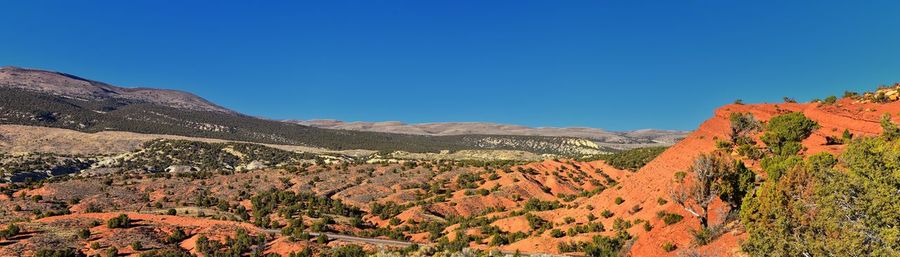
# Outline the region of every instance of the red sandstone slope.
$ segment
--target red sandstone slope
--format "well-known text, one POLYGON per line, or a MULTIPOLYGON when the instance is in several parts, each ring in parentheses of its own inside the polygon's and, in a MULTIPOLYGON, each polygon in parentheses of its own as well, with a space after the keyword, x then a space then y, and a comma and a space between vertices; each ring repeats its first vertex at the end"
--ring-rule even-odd
MULTIPOLYGON (((824 105, 817 103, 802 104, 792 103, 737 105, 727 105, 715 111, 715 115, 682 141, 672 147, 641 169, 629 179, 622 181, 621 190, 608 191, 590 200, 595 202, 608 203, 617 196, 622 196, 626 201, 625 207, 640 203, 644 209, 632 217, 650 220, 655 228, 649 232, 630 230, 639 237, 631 249, 632 256, 675 256, 678 251, 666 253, 660 246, 667 242, 673 243, 681 249, 687 249, 691 244, 689 229, 698 227, 698 221, 672 202, 661 206, 656 203, 657 198, 669 199, 667 193, 675 172, 687 170, 693 159, 701 153, 709 152, 715 150, 715 138, 727 139, 730 127, 728 116, 734 112, 751 112, 758 120, 767 121, 777 115, 792 112, 801 112, 809 118, 818 122, 821 127, 809 138, 802 143, 807 149, 804 154, 808 155, 824 151, 838 153, 843 149, 841 145, 825 146, 825 136, 839 136, 845 128, 857 136, 869 136, 881 133, 880 118, 886 113, 892 114, 895 118, 900 114, 900 102, 884 104, 863 103, 848 99, 842 99, 835 105, 824 105), (661 210, 678 213, 686 217, 683 222, 666 227, 660 220, 655 218, 655 213, 661 210)), ((716 241, 696 250, 713 256, 737 256, 740 240, 744 235, 739 231, 733 231, 724 235, 716 241)), ((613 209, 617 214, 624 213, 621 205, 619 209, 613 209)), ((717 222, 714 210, 711 222, 717 222)))

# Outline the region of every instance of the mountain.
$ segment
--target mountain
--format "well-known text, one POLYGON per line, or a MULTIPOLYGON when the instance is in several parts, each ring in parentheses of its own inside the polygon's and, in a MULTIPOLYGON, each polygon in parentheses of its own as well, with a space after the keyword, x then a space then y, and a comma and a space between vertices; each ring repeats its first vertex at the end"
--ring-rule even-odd
POLYGON ((536 128, 517 125, 477 122, 450 122, 409 124, 396 121, 374 122, 347 122, 335 120, 287 120, 294 123, 321 128, 392 133, 436 136, 451 135, 509 135, 532 136, 572 137, 589 139, 598 143, 623 144, 657 144, 668 145, 673 144, 690 132, 684 131, 647 129, 621 132, 617 132, 594 128, 578 127, 563 128, 545 127, 536 128))
POLYGON ((84 132, 117 131, 229 140, 271 144, 304 146, 336 150, 361 149, 381 151, 430 152, 470 150, 511 150, 542 154, 574 156, 593 155, 658 143, 646 138, 632 137, 622 137, 611 139, 616 145, 605 145, 576 135, 566 136, 561 133, 503 133, 499 132, 482 134, 466 134, 458 133, 437 135, 372 131, 360 131, 322 128, 253 117, 227 109, 187 92, 144 88, 125 88, 58 72, 10 67, 0 67, 0 125, 5 124, 62 128, 84 132))
POLYGON ((128 88, 115 86, 100 82, 86 79, 63 73, 14 67, 1 67, 0 72, 0 85, 5 88, 25 90, 50 94, 62 97, 98 101, 105 101, 115 99, 150 103, 175 108, 180 108, 198 111, 207 111, 236 114, 236 112, 217 105, 190 93, 181 91, 147 88, 128 88))

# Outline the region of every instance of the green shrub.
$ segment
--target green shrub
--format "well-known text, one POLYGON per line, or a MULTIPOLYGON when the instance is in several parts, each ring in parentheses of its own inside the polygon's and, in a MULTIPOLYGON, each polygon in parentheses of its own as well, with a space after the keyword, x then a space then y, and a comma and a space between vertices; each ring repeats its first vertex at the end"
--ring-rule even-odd
POLYGON ((394 202, 390 201, 384 204, 376 202, 371 204, 371 213, 375 215, 384 220, 389 219, 399 214, 403 211, 409 207, 397 204, 394 202))
POLYGON ((544 211, 553 210, 562 207, 559 201, 542 201, 536 198, 530 198, 526 203, 524 207, 524 211, 544 211))
POLYGON ((78 237, 82 239, 86 239, 90 237, 91 233, 89 229, 84 228, 78 231, 78 237))
POLYGON ((601 216, 605 218, 609 218, 613 216, 614 214, 609 210, 604 210, 601 214, 601 216))
POLYGON ((734 163, 734 165, 730 165, 726 168, 719 171, 716 175, 715 173, 716 179, 711 187, 717 191, 720 199, 729 204, 731 208, 735 210, 740 208, 743 199, 755 186, 755 180, 756 174, 746 167, 742 161, 731 160, 726 156, 724 161, 730 161, 734 163))
POLYGON ((129 227, 131 222, 130 218, 126 215, 124 214, 120 214, 120 215, 107 221, 107 227, 110 228, 125 228, 129 227))
POLYGON ((718 227, 705 228, 701 227, 700 229, 690 229, 690 233, 692 236, 692 242, 696 245, 700 246, 707 245, 720 235, 722 229, 718 227))
POLYGON ((671 252, 677 249, 677 246, 674 244, 670 242, 667 242, 662 245, 662 249, 667 252, 671 252))
POLYGON ((119 252, 117 248, 112 246, 108 248, 107 248, 105 252, 106 256, 109 257, 114 257, 118 256, 119 252))
POLYGON ((532 230, 537 230, 546 229, 550 228, 551 224, 545 220, 537 216, 530 213, 525 213, 525 217, 529 224, 532 230))
POLYGON ((802 157, 792 155, 790 156, 773 156, 764 158, 760 163, 760 165, 767 175, 767 179, 772 180, 777 180, 786 172, 794 167, 803 163, 802 157))
POLYGON ((657 212, 657 217, 662 220, 667 225, 671 225, 680 222, 683 218, 683 216, 678 214, 666 212, 664 211, 659 211, 661 212, 657 212))
POLYGON ((616 205, 619 205, 623 203, 624 201, 625 200, 620 197, 616 197, 615 200, 614 199, 616 205))
POLYGON ((675 180, 679 182, 683 181, 684 179, 687 175, 687 173, 683 171, 679 171, 674 174, 674 176, 675 180))
POLYGON ((793 155, 797 153, 801 150, 800 142, 810 136, 814 130, 820 126, 814 121, 809 119, 799 112, 794 112, 773 117, 768 123, 765 132, 760 138, 772 152, 778 155, 793 155))
POLYGON ((165 240, 166 243, 171 244, 179 243, 180 242, 187 238, 189 236, 180 228, 175 228, 172 234, 169 235, 165 240))
POLYGON ((8 239, 14 237, 20 233, 21 229, 18 225, 14 223, 9 223, 6 228, 2 230, 0 230, 0 239, 8 239))
POLYGON ((550 235, 555 238, 559 238, 565 236, 565 234, 559 229, 553 229, 552 231, 551 229, 550 235))
POLYGON ((853 134, 847 129, 845 129, 842 134, 842 137, 843 143, 848 143, 852 140, 853 136, 853 134))
POLYGON ((893 123, 891 119, 891 115, 886 113, 881 120, 881 126, 883 130, 882 135, 886 140, 894 140, 900 137, 900 129, 893 123))
POLYGON ((730 152, 734 146, 731 142, 723 140, 716 139, 715 142, 716 149, 727 151, 729 151, 730 152))
POLYGON ((657 199, 658 206, 659 205, 664 205, 668 203, 668 201, 660 197, 660 198, 657 199))
POLYGON ((139 251, 143 249, 143 246, 141 242, 139 241, 133 241, 130 245, 132 249, 132 250, 139 251))
POLYGON ((624 231, 630 228, 634 225, 631 221, 627 221, 621 218, 616 218, 613 223, 613 229, 616 231, 624 231))

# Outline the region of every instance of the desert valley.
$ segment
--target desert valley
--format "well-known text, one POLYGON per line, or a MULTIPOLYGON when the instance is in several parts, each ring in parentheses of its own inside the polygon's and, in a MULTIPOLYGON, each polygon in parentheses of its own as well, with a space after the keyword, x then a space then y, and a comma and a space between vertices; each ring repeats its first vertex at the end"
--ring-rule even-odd
POLYGON ((415 124, 269 120, 231 111, 187 92, 115 86, 58 72, 10 67, 0 69, 0 223, 0 256, 522 256, 900 256, 900 173, 899 84, 802 103, 786 97, 783 102, 751 104, 738 101, 711 111, 710 117, 691 132, 658 130, 616 132, 579 128, 539 128, 481 123, 415 124))

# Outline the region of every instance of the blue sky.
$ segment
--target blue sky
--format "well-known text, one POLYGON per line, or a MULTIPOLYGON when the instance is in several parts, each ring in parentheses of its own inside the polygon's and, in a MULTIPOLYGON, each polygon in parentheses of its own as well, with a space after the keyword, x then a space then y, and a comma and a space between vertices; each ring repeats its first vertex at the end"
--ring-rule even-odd
POLYGON ((249 1, 7 1, 0 11, 0 64, 55 70, 124 86, 142 86, 186 90, 246 114, 282 119, 328 118, 355 121, 399 120, 406 122, 480 121, 542 126, 586 126, 620 130, 646 128, 692 129, 712 114, 714 108, 740 98, 747 102, 775 102, 788 95, 803 100, 841 94, 845 90, 865 90, 900 80, 900 2, 896 1, 587 1, 306 1, 289 1, 265 4, 249 1))

